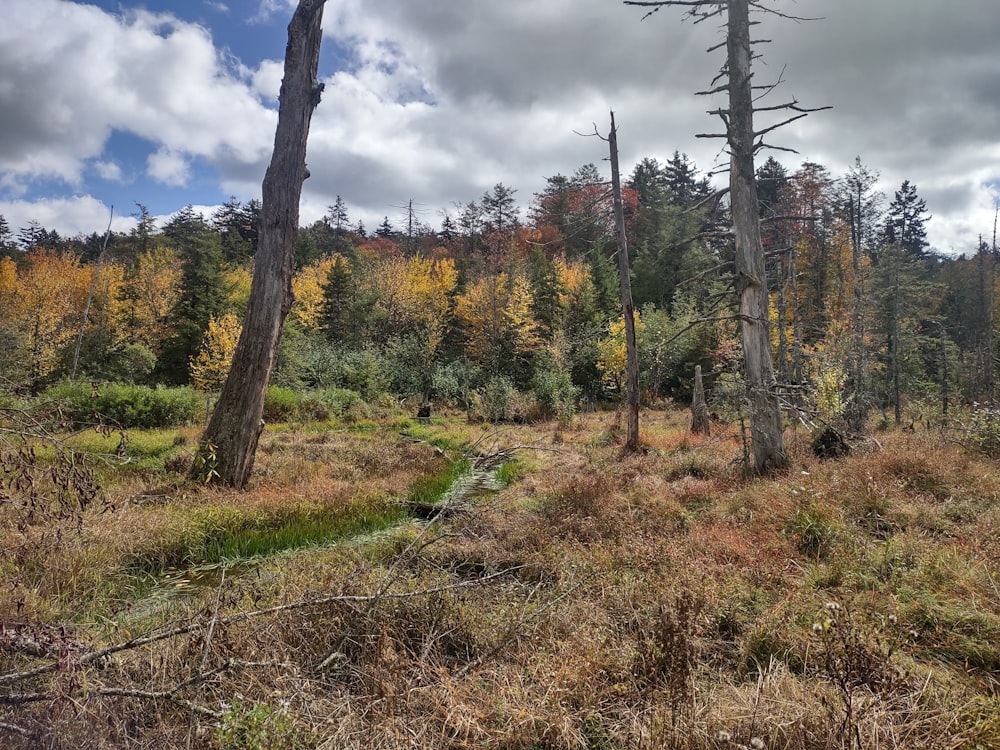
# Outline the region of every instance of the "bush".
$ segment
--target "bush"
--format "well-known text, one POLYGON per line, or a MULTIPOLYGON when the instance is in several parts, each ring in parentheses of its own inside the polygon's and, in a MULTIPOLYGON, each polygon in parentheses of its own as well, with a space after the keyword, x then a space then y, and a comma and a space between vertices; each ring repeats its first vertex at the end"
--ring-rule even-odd
POLYGON ((482 375, 478 367, 466 358, 460 358, 446 364, 439 364, 435 369, 432 375, 431 382, 432 395, 438 399, 467 409, 471 406, 474 390, 482 375))
POLYGON ((536 372, 532 380, 532 388, 541 416, 547 419, 555 418, 564 426, 571 423, 576 410, 576 399, 579 394, 579 389, 573 385, 571 375, 568 371, 542 370, 536 372))
POLYGON ((60 404, 69 418, 76 424, 110 423, 123 428, 154 428, 171 427, 192 422, 197 414, 198 400, 192 389, 188 387, 166 388, 106 383, 96 385, 66 382, 49 389, 44 397, 60 404))
POLYGON ((509 422, 515 418, 515 401, 518 394, 512 382, 508 377, 501 375, 496 375, 489 378, 473 397, 473 410, 479 418, 492 422, 509 422))
POLYGON ((972 421, 967 440, 969 446, 993 458, 1000 456, 1000 409, 978 408, 972 414, 972 421))
POLYGON ((357 392, 346 389, 336 388, 330 388, 317 393, 317 398, 326 406, 331 415, 347 422, 352 422, 370 417, 370 410, 365 402, 357 392))
POLYGON ((298 415, 301 399, 298 393, 290 389, 276 386, 269 386, 265 394, 263 413, 263 418, 267 423, 285 422, 295 419, 298 415))

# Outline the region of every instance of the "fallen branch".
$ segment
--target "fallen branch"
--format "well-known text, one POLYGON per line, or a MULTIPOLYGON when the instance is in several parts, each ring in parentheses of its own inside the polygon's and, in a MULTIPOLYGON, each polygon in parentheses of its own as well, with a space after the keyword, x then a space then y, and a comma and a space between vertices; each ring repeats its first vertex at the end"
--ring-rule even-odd
MULTIPOLYGON (((385 592, 372 595, 334 595, 312 599, 306 599, 219 618, 217 624, 228 625, 238 623, 269 615, 338 603, 367 603, 383 600, 403 600, 484 585, 496 579, 508 576, 523 566, 516 566, 470 581, 464 581, 408 592, 389 593, 385 592)), ((101 662, 109 656, 198 631, 205 627, 205 623, 190 623, 160 633, 134 638, 82 655, 77 662, 83 666, 101 662)), ((33 669, 0 675, 0 685, 8 685, 56 672, 61 662, 54 660, 33 669)), ((0 695, 0 703, 5 698, 0 695)))

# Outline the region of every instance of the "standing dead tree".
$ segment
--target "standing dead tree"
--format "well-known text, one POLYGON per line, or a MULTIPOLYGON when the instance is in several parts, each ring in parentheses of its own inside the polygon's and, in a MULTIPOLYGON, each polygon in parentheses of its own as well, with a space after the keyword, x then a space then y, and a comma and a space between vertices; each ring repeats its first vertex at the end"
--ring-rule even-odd
POLYGON ((626 450, 632 452, 639 449, 639 392, 638 361, 635 322, 635 313, 631 289, 630 269, 625 227, 617 143, 617 133, 613 111, 611 117, 611 129, 608 138, 612 172, 612 183, 615 219, 620 289, 626 340, 627 426, 626 450))
POLYGON ((324 0, 300 0, 289 26, 274 151, 263 182, 259 241, 247 315, 226 381, 201 443, 192 471, 202 480, 212 479, 237 488, 244 488, 250 474, 263 425, 262 418, 265 393, 276 360, 284 322, 293 301, 292 280, 302 184, 308 175, 305 160, 307 139, 312 115, 324 87, 317 79, 324 0))
POLYGON ((777 129, 803 117, 815 109, 802 108, 796 100, 773 106, 756 106, 755 102, 779 84, 755 85, 750 65, 754 57, 750 32, 750 10, 792 18, 766 6, 764 0, 624 0, 625 4, 649 8, 644 19, 666 6, 683 6, 696 24, 717 17, 726 17, 726 42, 711 49, 727 48, 726 60, 710 89, 699 93, 705 95, 728 94, 728 105, 709 111, 722 119, 726 132, 719 134, 699 134, 698 137, 725 139, 730 158, 729 188, 735 249, 736 290, 739 298, 738 320, 740 324, 752 448, 753 470, 760 473, 784 467, 788 461, 783 439, 782 420, 770 348, 770 329, 765 261, 760 229, 760 215, 754 165, 755 153, 764 148, 791 150, 766 143, 765 138, 777 129), (754 126, 755 112, 787 113, 781 121, 758 130, 754 126))

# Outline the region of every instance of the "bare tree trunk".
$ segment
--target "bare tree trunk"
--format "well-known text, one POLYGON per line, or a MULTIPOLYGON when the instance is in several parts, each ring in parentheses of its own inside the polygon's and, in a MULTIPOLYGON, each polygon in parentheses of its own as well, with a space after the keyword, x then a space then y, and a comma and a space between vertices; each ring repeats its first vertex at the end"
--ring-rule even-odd
POLYGON ((710 418, 703 385, 702 369, 699 364, 695 369, 695 376, 692 403, 692 417, 691 432, 694 434, 710 435, 710 418))
POLYGON ((853 345, 851 355, 852 402, 849 413, 848 423, 854 431, 861 432, 867 419, 866 366, 864 353, 865 347, 863 306, 864 302, 861 262, 863 229, 862 197, 862 187, 859 179, 857 205, 855 206, 853 195, 850 200, 849 208, 851 220, 852 251, 853 295, 852 326, 853 330, 853 345))
POLYGON ((615 121, 612 111, 609 139, 617 239, 618 243, 618 265, 621 297, 626 338, 627 370, 627 408, 628 412, 626 450, 635 452, 639 446, 639 397, 638 362, 633 304, 630 280, 630 269, 625 229, 615 121))
POLYGON ((261 228, 247 315, 228 376, 199 448, 199 458, 192 471, 203 480, 214 479, 237 488, 245 487, 254 462, 257 445, 263 426, 262 416, 265 393, 276 359, 284 322, 293 300, 291 283, 302 185, 308 174, 305 163, 306 147, 312 113, 319 101, 322 88, 317 79, 324 0, 300 0, 289 27, 273 156, 262 185, 261 228))
POLYGON ((739 316, 746 377, 754 470, 760 473, 783 467, 788 463, 783 441, 782 417, 778 402, 770 348, 768 302, 763 248, 760 232, 759 208, 754 169, 755 135, 753 125, 753 91, 750 70, 751 50, 748 0, 728 0, 728 33, 727 38, 729 93, 729 117, 728 140, 731 153, 730 189, 736 247, 736 284, 739 297, 739 316))
POLYGON ((76 377, 82 343, 88 321, 100 274, 102 269, 111 232, 111 225, 113 221, 114 206, 112 205, 110 211, 109 222, 100 252, 95 264, 94 274, 86 301, 75 345, 70 377, 73 381, 76 377))
POLYGON ((988 402, 991 407, 996 405, 995 344, 994 324, 995 314, 995 289, 996 281, 995 274, 997 255, 997 224, 1000 213, 1000 202, 995 206, 995 214, 989 267, 987 296, 988 304, 988 311, 986 331, 987 375, 987 390, 988 402))

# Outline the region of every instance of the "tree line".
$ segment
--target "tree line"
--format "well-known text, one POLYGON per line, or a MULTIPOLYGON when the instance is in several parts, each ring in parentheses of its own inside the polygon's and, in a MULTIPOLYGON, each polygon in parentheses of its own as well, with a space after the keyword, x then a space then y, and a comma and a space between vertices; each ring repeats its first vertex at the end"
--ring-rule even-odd
MULTIPOLYGON (((526 393, 537 414, 571 413, 578 401, 615 401, 623 390, 624 344, 615 256, 616 240, 610 188, 600 171, 590 163, 567 175, 550 176, 523 215, 514 189, 499 183, 476 200, 445 209, 434 230, 409 205, 397 227, 387 217, 370 233, 339 196, 322 219, 300 229, 296 242, 295 299, 282 341, 274 382, 294 388, 346 388, 375 399, 381 394, 470 404, 477 398, 495 405, 499 419, 518 416, 517 395, 526 393)), ((859 160, 842 176, 810 161, 791 171, 771 157, 757 171, 776 375, 785 408, 862 426, 873 411, 900 423, 908 404, 943 413, 954 403, 992 402, 995 396, 995 237, 972 239, 976 252, 963 257, 940 256, 927 246, 927 205, 908 180, 889 199, 877 192, 878 174, 859 160)), ((83 327, 78 373, 88 379, 219 388, 245 316, 261 206, 232 199, 207 218, 186 207, 160 228, 142 205, 132 232, 110 234, 105 262, 98 265, 102 235, 66 239, 31 222, 16 235, 0 216, 0 339, 0 376, 9 387, 33 393, 68 375, 76 336, 83 327), (83 325, 84 300, 93 284, 95 302, 83 325)), ((647 157, 634 166, 623 192, 644 399, 688 398, 695 366, 702 366, 719 409, 739 410, 741 380, 728 201, 684 154, 677 152, 665 160, 647 157)))

